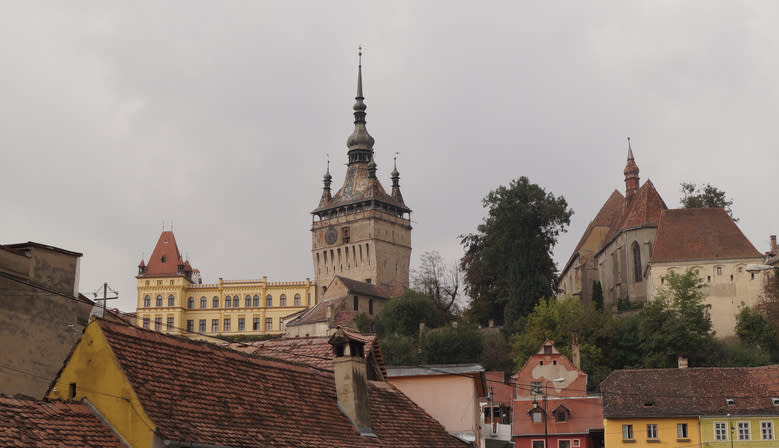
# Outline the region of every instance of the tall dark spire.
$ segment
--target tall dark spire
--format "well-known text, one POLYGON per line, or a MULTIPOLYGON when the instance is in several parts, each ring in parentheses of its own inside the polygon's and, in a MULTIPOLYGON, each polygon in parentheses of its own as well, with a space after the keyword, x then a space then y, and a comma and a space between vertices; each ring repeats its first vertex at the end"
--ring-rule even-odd
POLYGON ((630 141, 630 137, 627 138, 628 146, 628 154, 626 166, 624 170, 626 189, 626 198, 628 199, 632 197, 639 188, 639 169, 634 158, 630 141))
POLYGON ((405 204, 404 203, 402 195, 400 191, 399 180, 399 173, 397 169, 397 158, 398 152, 396 152, 394 158, 393 156, 394 166, 391 175, 392 184, 391 197, 401 204, 405 204))
POLYGON ((354 130, 347 140, 348 153, 349 159, 349 165, 356 163, 369 163, 373 150, 374 139, 368 132, 366 128, 365 111, 367 107, 364 102, 362 79, 361 59, 362 53, 360 46, 359 57, 356 101, 353 107, 354 113, 354 130))

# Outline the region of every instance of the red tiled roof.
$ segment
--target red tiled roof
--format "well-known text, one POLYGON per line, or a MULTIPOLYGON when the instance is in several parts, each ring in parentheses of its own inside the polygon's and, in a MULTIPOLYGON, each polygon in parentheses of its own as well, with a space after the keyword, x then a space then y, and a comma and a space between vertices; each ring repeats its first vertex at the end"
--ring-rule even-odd
POLYGON ((619 370, 613 371, 600 385, 603 398, 603 414, 605 418, 662 417, 713 415, 779 415, 779 406, 772 404, 772 397, 779 397, 779 365, 744 368, 706 368, 619 370), (733 404, 728 406, 726 399, 734 399, 733 404))
POLYGON ((406 289, 399 285, 375 284, 360 281, 340 276, 335 277, 342 282, 351 293, 388 299, 400 296, 406 289))
MULTIPOLYGON (((548 399, 546 405, 549 414, 547 431, 549 435, 564 434, 586 434, 593 430, 603 428, 603 415, 600 397, 582 397, 578 398, 548 399), (551 413, 561 405, 566 407, 570 412, 565 421, 558 422, 551 413)), ((532 416, 528 413, 532 408, 533 400, 515 400, 513 408, 513 426, 512 430, 514 436, 536 436, 545 434, 545 426, 542 418, 540 422, 533 423, 532 416)), ((543 411, 544 402, 537 402, 543 411)))
MULTIPOLYGON (((333 371, 333 354, 331 345, 328 343, 329 337, 323 336, 321 337, 303 337, 284 339, 274 339, 244 343, 237 343, 229 344, 229 347, 242 352, 260 356, 279 359, 292 362, 304 364, 330 371, 333 371)), ((371 356, 375 364, 374 368, 379 370, 380 375, 373 375, 377 378, 386 377, 386 370, 376 335, 364 335, 345 328, 343 330, 348 336, 365 344, 364 351, 367 357, 371 356)))
POLYGON ((134 327, 102 321, 97 321, 145 411, 157 427, 157 433, 165 440, 243 447, 295 447, 306 446, 329 447, 463 447, 462 442, 447 434, 444 428, 389 383, 368 381, 368 391, 372 428, 377 437, 361 437, 346 415, 338 408, 333 374, 313 367, 251 356, 211 344, 192 341, 134 327))
POLYGON ((626 230, 643 227, 657 227, 660 218, 661 212, 668 208, 655 188, 651 180, 647 180, 637 191, 632 197, 624 201, 621 210, 613 216, 609 225, 610 229, 605 237, 600 250, 603 250, 617 235, 626 230))
POLYGON ((40 402, 24 398, 9 398, 0 396, 0 447, 39 447, 43 446, 58 447, 126 447, 108 426, 104 424, 86 405, 81 403, 56 401, 48 402, 40 402))
POLYGON ((601 208, 593 220, 589 224, 578 243, 562 272, 567 271, 580 250, 596 227, 608 227, 616 215, 621 209, 624 203, 625 199, 619 191, 615 189, 601 208))
POLYGON ((181 255, 178 248, 173 231, 163 231, 161 234, 149 260, 147 266, 144 276, 175 276, 178 272, 178 265, 181 259, 181 255))
POLYGON ((653 250, 649 262, 747 258, 751 257, 762 258, 761 254, 757 250, 748 240, 725 210, 721 208, 692 208, 686 209, 664 210, 661 216, 653 250))
POLYGON ((344 296, 339 298, 323 300, 319 302, 300 316, 285 324, 287 326, 303 325, 305 324, 323 322, 327 320, 327 309, 329 305, 332 305, 334 310, 339 310, 343 305, 346 299, 344 296))

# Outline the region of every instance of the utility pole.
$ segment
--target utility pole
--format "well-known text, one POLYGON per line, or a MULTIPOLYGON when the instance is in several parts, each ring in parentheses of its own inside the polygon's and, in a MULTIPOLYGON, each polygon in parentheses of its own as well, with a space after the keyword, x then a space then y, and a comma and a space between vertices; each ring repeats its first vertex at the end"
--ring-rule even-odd
POLYGON ((98 300, 97 296, 99 289, 94 292, 93 294, 97 302, 102 302, 100 305, 101 313, 100 317, 104 317, 105 313, 107 300, 118 300, 118 291, 112 290, 105 281, 102 289, 103 291, 103 297, 98 300), (109 290, 115 296, 108 297, 109 290))

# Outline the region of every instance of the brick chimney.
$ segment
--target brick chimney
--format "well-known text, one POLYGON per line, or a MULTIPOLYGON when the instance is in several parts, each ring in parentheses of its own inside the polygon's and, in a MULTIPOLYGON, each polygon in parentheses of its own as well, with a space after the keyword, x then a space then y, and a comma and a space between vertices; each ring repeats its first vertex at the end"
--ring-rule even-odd
POLYGON ((777 255, 777 249, 778 251, 777 244, 777 239, 776 235, 770 235, 770 251, 773 256, 777 255))
POLYGON ((333 366, 338 407, 349 419, 362 436, 369 436, 376 437, 371 428, 369 408, 367 373, 366 362, 364 358, 364 343, 353 339, 339 326, 329 340, 333 350, 333 366))

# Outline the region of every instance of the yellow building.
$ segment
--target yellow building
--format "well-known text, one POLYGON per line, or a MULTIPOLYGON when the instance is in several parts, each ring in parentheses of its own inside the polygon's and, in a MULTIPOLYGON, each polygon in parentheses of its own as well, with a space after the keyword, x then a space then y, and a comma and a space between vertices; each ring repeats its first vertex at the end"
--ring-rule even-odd
POLYGON ((611 373, 602 383, 605 448, 626 447, 699 447, 704 448, 779 447, 775 432, 779 417, 779 366, 743 368, 686 368, 682 358, 679 369, 618 370, 611 373))
POLYGON ((172 334, 237 335, 282 335, 285 318, 316 304, 316 284, 310 280, 291 282, 269 282, 266 277, 258 280, 220 280, 215 284, 202 284, 198 270, 191 267, 188 261, 182 258, 172 231, 163 231, 148 262, 141 261, 137 278, 137 324, 142 327, 172 334))

